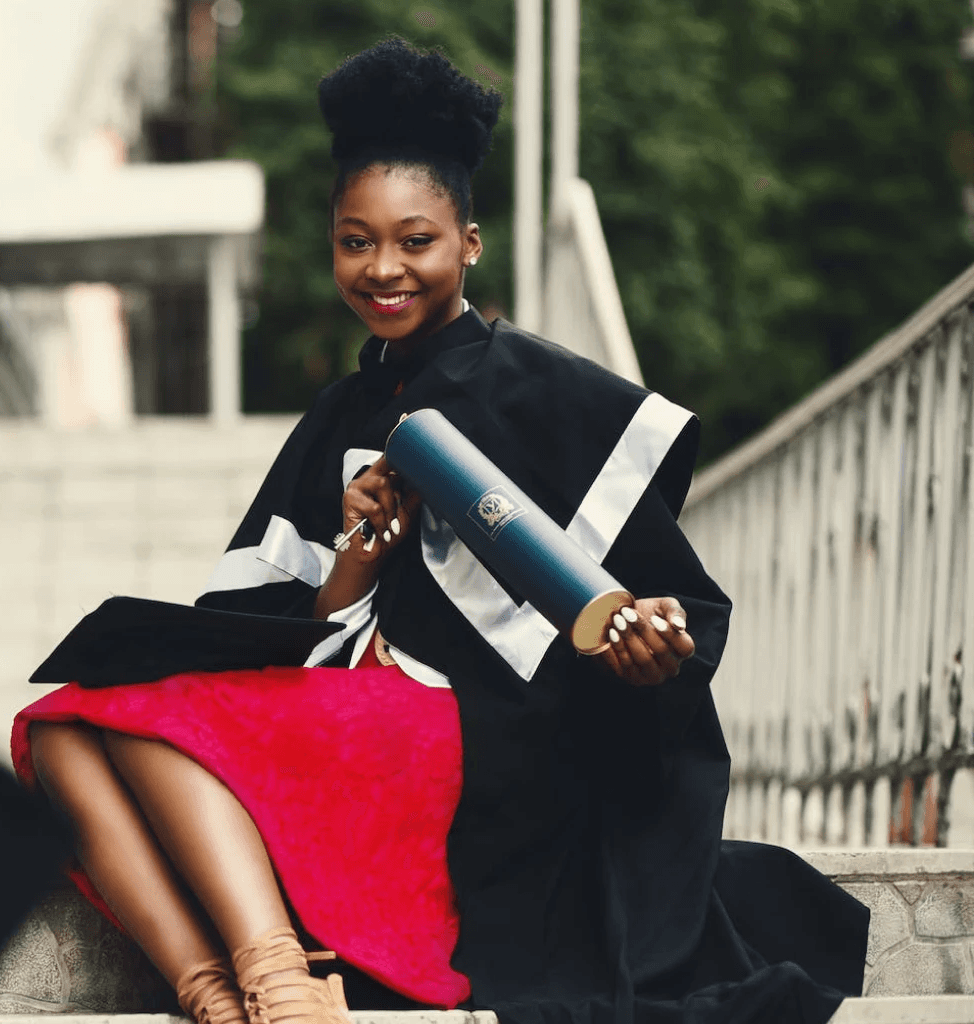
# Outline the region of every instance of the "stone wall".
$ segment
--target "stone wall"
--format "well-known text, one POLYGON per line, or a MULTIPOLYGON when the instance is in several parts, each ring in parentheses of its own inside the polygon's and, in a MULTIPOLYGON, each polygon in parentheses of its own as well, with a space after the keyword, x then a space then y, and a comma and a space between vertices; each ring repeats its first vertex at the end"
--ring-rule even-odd
POLYGON ((176 417, 140 420, 132 428, 59 433, 31 423, 13 422, 0 425, 0 727, 3 731, 0 758, 9 762, 9 725, 15 712, 49 688, 26 684, 27 677, 81 617, 114 593, 190 604, 199 594, 297 416, 249 417, 235 427, 218 428, 207 420, 176 417))
POLYGON ((34 908, 8 943, 0 951, 0 1014, 169 1012, 180 1013, 173 992, 138 947, 105 919, 69 883, 56 888, 34 908))
POLYGON ((913 849, 904 847, 882 850, 805 852, 804 858, 871 909, 871 917, 863 991, 864 996, 974 994, 974 852, 967 850, 913 849))

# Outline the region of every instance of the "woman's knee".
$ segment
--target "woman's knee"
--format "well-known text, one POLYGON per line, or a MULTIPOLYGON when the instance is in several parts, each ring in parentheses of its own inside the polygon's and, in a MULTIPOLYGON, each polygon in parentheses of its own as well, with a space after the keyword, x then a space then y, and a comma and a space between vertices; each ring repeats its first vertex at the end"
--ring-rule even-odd
POLYGON ((104 757, 99 729, 81 722, 50 722, 38 721, 30 724, 29 731, 31 755, 35 771, 42 782, 53 780, 60 776, 73 774, 78 770, 80 761, 89 759, 96 750, 101 750, 104 757))

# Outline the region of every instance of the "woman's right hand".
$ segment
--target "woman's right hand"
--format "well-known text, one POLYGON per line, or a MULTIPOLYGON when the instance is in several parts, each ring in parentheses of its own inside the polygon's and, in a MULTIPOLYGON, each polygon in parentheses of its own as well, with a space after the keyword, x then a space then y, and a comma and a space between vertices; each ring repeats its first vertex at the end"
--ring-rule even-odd
POLYGON ((313 616, 322 620, 335 612, 348 607, 369 591, 376 582, 384 559, 408 534, 419 512, 422 498, 398 476, 383 456, 350 482, 343 495, 343 532, 347 532, 364 519, 368 520, 373 531, 367 540, 360 530, 350 538, 346 549, 336 553, 336 559, 327 579, 317 593, 313 616))
POLYGON ((391 468, 384 455, 350 482, 343 495, 343 520, 345 533, 366 518, 371 526, 372 536, 366 540, 361 530, 351 537, 348 550, 345 554, 361 565, 379 564, 407 535, 412 527, 421 505, 421 497, 391 468))

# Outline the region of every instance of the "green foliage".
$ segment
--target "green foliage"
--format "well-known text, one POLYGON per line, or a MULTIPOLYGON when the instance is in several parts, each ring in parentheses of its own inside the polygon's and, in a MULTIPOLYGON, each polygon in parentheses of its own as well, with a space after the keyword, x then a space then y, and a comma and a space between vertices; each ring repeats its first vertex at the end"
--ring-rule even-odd
MULTIPOLYGON (((970 130, 971 69, 959 58, 959 39, 971 16, 962 0, 582 0, 581 172, 593 184, 629 323, 648 384, 698 412, 704 421, 704 455, 711 458, 758 428, 905 318, 971 262, 960 198, 961 185, 974 181, 974 137, 970 130)), ((246 332, 247 409, 302 409, 322 384, 347 371, 363 338, 362 325, 338 298, 331 277, 327 214, 332 167, 314 92, 318 78, 348 55, 395 31, 423 46, 440 44, 462 71, 498 87, 507 98, 492 153, 476 182, 476 215, 486 242, 485 257, 467 280, 470 301, 510 313, 512 3, 487 0, 457 8, 395 5, 389 0, 249 0, 239 40, 220 55, 219 102, 227 153, 259 160, 268 179, 268 222, 259 320, 246 332)))
POLYGON ((761 426, 904 319, 970 263, 972 252, 961 210, 961 185, 974 179, 974 137, 970 133, 971 70, 959 58, 959 39, 971 16, 963 0, 697 0, 600 0, 583 4, 581 173, 594 187, 628 318, 647 382, 702 415, 705 458, 713 457, 761 426))

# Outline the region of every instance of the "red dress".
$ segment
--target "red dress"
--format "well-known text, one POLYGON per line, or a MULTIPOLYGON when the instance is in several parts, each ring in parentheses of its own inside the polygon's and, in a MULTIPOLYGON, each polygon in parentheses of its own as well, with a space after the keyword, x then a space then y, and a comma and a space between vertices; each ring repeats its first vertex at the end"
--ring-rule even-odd
MULTIPOLYGON (((93 690, 69 684, 46 695, 16 715, 11 740, 16 773, 30 786, 36 782, 27 738, 29 722, 78 720, 128 734, 163 740, 186 753, 227 785, 253 817, 288 896, 308 932, 342 958, 384 984, 420 1002, 450 1008, 469 997, 468 978, 449 967, 458 932, 458 918, 446 858, 446 839, 460 794, 462 778, 461 736, 455 697, 451 689, 428 687, 408 677, 396 666, 380 666, 370 642, 357 668, 279 668, 174 676, 155 682, 93 690)), ((115 920, 80 867, 71 876, 96 906, 115 920)))

